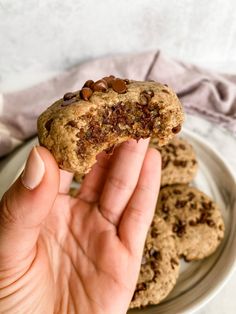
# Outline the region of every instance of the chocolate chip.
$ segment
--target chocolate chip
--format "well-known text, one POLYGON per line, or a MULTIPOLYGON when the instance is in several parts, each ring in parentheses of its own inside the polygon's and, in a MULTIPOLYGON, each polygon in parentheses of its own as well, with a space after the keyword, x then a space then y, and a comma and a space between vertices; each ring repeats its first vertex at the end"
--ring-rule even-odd
POLYGON ((224 230, 224 226, 223 225, 219 225, 219 230, 222 231, 224 230))
POLYGON ((168 195, 163 193, 161 196, 161 201, 166 201, 168 199, 168 195))
POLYGON ((158 230, 156 228, 152 228, 151 231, 151 235, 154 239, 155 238, 158 236, 158 230))
POLYGON ((168 165, 170 161, 170 158, 168 157, 166 158, 162 158, 162 170, 166 168, 168 165))
POLYGON ((185 222, 184 222, 180 220, 178 220, 178 222, 173 225, 172 231, 177 234, 178 237, 182 237, 185 234, 186 230, 186 226, 185 222))
POLYGON ((125 93, 127 91, 127 87, 125 82, 124 81, 124 80, 116 78, 116 79, 113 80, 111 84, 112 84, 112 87, 114 91, 120 94, 125 93))
POLYGON ((105 80, 107 83, 109 89, 112 85, 111 82, 112 84, 112 82, 115 78, 113 75, 109 75, 111 76, 105 77, 102 79, 105 80))
POLYGON ((155 258, 155 259, 160 261, 162 259, 161 254, 159 251, 153 248, 151 248, 149 252, 150 256, 155 258))
POLYGON ((168 206, 164 204, 163 204, 161 209, 163 213, 167 214, 168 212, 169 214, 169 210, 170 210, 168 206))
POLYGON ((77 123, 75 121, 71 120, 72 121, 67 122, 66 126, 77 127, 77 123))
POLYGON ((191 203, 190 205, 190 209, 196 209, 197 207, 196 203, 191 203))
POLYGON ((92 88, 92 85, 93 87, 94 81, 92 80, 87 80, 83 86, 84 87, 92 88))
POLYGON ((186 160, 177 160, 177 159, 173 161, 174 166, 179 167, 183 167, 184 169, 187 165, 188 161, 186 160))
POLYGON ((127 84, 131 83, 130 82, 130 80, 128 79, 124 79, 124 82, 127 84))
POLYGON ((71 100, 72 98, 76 97, 76 94, 71 92, 67 92, 69 93, 64 94, 63 99, 65 101, 71 100))
POLYGON ((65 99, 61 105, 63 107, 64 107, 73 103, 77 101, 75 96, 74 98, 73 96, 73 98, 66 100, 65 99))
POLYGON ((179 208, 183 208, 187 203, 187 201, 185 200, 177 200, 175 204, 175 207, 179 209, 179 208))
POLYGON ((138 283, 136 286, 136 292, 139 291, 146 290, 146 286, 147 288, 146 283, 142 282, 143 283, 138 283))
POLYGON ((105 79, 101 79, 101 80, 96 81, 92 87, 93 89, 93 91, 102 92, 106 92, 108 88, 108 84, 106 80, 105 79))
POLYGON ((202 212, 199 219, 198 218, 197 223, 202 224, 208 223, 206 222, 210 219, 208 218, 212 215, 208 212, 202 212))
POLYGON ((85 132, 83 128, 82 128, 76 133, 76 137, 81 138, 85 135, 85 132))
POLYGON ((195 198, 195 194, 192 192, 190 192, 187 194, 189 201, 190 201, 194 200, 192 199, 195 198))
POLYGON ((179 143, 179 148, 183 150, 187 149, 186 148, 186 146, 185 145, 181 143, 180 145, 179 143))
POLYGON ((192 160, 192 164, 194 165, 198 162, 196 160, 192 160))
POLYGON ((170 262, 171 264, 172 269, 176 268, 174 267, 178 265, 179 265, 179 261, 175 260, 177 259, 171 258, 170 262))
POLYGON ((91 88, 87 87, 83 87, 81 91, 80 90, 80 95, 83 100, 88 101, 91 96, 92 96, 93 92, 91 88))
POLYGON ((159 264, 157 260, 152 260, 150 263, 151 268, 153 269, 155 273, 158 271, 159 271, 159 264))
POLYGON ((176 127, 172 128, 172 133, 176 134, 180 132, 181 130, 181 125, 177 125, 176 127))
POLYGON ((139 100, 141 105, 147 105, 149 101, 150 97, 146 94, 145 93, 141 93, 140 96, 140 100, 139 100))
POLYGON ((208 226, 211 227, 215 227, 216 225, 214 221, 210 219, 207 219, 206 221, 208 226))
POLYGON ((173 192, 174 194, 178 195, 182 194, 181 190, 177 189, 174 189, 173 192))
POLYGON ((161 91, 165 93, 170 94, 170 92, 166 89, 162 89, 161 91))
POLYGON ((205 210, 209 210, 212 209, 212 202, 210 201, 208 202, 203 202, 201 203, 203 207, 205 210))
POLYGON ((190 226, 196 226, 197 224, 197 222, 193 220, 190 220, 189 223, 190 226))
POLYGON ((50 119, 45 123, 45 127, 48 132, 50 132, 52 121, 53 123, 53 119, 52 118, 50 119))

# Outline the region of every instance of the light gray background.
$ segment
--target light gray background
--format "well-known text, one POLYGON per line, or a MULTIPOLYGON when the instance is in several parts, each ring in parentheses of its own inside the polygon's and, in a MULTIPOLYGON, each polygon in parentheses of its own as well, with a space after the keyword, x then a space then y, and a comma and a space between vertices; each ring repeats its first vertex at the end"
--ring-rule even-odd
POLYGON ((181 59, 224 71, 236 72, 236 1, 232 0, 140 0, 6 0, 0 0, 0 89, 4 91, 22 88, 51 76, 77 63, 87 59, 110 54, 151 50, 159 48, 169 55, 181 59))

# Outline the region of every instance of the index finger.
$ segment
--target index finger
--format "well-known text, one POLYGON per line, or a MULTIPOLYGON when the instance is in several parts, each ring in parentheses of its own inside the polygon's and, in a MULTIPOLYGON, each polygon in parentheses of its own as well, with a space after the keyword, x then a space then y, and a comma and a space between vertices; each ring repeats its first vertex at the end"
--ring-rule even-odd
POLYGON ((152 220, 156 204, 160 186, 161 164, 161 158, 159 152, 154 149, 148 149, 139 178, 136 188, 124 212, 118 228, 118 235, 123 243, 133 255, 137 255, 141 258, 147 233, 152 220))

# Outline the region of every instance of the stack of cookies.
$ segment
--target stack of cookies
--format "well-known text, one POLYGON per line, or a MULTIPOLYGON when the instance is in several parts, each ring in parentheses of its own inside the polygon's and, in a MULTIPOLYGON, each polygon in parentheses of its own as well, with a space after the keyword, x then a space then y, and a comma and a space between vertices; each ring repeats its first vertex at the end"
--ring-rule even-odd
POLYGON ((138 308, 153 304, 157 304, 165 298, 175 286, 179 274, 181 257, 188 262, 205 258, 215 251, 223 238, 224 234, 224 224, 221 213, 216 203, 208 196, 196 188, 190 185, 196 174, 198 166, 196 155, 191 145, 187 140, 176 137, 165 146, 159 148, 155 138, 151 139, 150 146, 156 148, 161 152, 162 160, 162 170, 161 187, 154 217, 146 240, 140 272, 134 295, 129 308, 138 308))

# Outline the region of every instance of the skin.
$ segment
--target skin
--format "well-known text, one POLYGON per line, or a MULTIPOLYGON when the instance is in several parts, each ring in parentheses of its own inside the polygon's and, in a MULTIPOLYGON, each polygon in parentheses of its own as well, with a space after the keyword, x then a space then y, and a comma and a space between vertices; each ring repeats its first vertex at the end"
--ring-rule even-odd
POLYGON ((76 198, 71 198, 68 194, 69 187, 72 179, 72 175, 59 169, 52 155, 44 148, 38 146, 37 150, 45 166, 45 173, 40 184, 32 190, 27 189, 22 183, 21 177, 16 181, 5 194, 0 204, 0 310, 1 314, 10 313, 44 313, 121 314, 126 313, 133 294, 138 276, 145 239, 149 227, 152 219, 159 189, 161 160, 158 152, 152 149, 147 150, 148 140, 141 140, 137 143, 132 141, 124 143, 117 148, 114 154, 110 157, 104 153, 99 156, 97 163, 86 177, 76 198))

